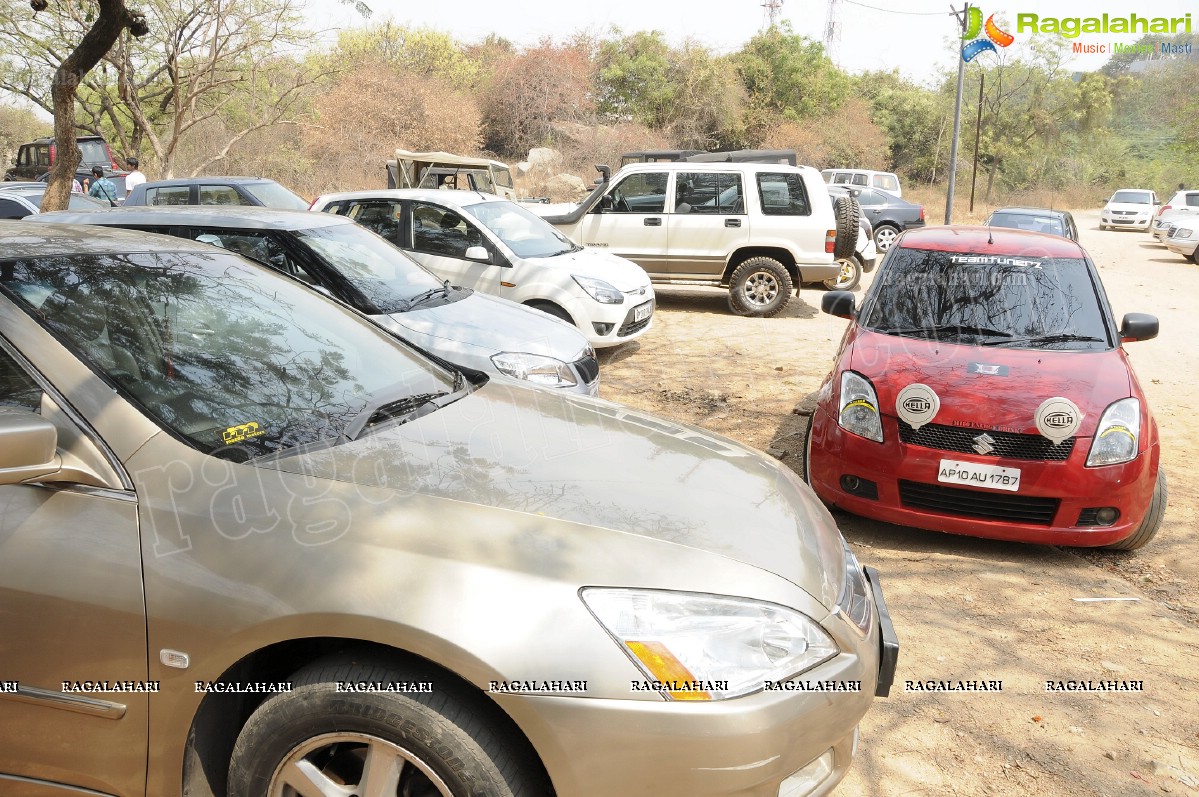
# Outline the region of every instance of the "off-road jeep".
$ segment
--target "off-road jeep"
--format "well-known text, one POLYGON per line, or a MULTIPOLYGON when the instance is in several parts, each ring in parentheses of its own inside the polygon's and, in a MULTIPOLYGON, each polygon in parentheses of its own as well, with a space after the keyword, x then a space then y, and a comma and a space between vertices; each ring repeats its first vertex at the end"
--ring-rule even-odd
POLYGON ((782 310, 799 283, 837 279, 840 268, 836 259, 852 257, 858 232, 858 206, 850 197, 838 200, 835 207, 818 172, 810 167, 760 163, 708 163, 676 162, 628 164, 608 180, 607 167, 598 167, 603 176, 592 193, 569 213, 544 217, 578 243, 607 250, 642 265, 654 283, 704 285, 729 288, 729 307, 739 315, 772 316, 782 310))

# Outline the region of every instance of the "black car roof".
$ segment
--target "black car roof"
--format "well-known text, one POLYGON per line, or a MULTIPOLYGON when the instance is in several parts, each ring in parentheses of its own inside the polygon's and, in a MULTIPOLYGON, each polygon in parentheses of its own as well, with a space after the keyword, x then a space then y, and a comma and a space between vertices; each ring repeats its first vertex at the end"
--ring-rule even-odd
POLYGON ((45 221, 78 224, 114 226, 147 226, 180 225, 237 229, 290 231, 357 223, 347 217, 334 214, 303 211, 291 211, 249 206, 180 206, 125 207, 83 212, 59 211, 41 216, 45 221))
POLYGON ((142 232, 72 224, 47 224, 28 221, 0 221, 0 249, 3 260, 64 255, 187 252, 211 254, 213 249, 210 245, 179 238, 142 232))

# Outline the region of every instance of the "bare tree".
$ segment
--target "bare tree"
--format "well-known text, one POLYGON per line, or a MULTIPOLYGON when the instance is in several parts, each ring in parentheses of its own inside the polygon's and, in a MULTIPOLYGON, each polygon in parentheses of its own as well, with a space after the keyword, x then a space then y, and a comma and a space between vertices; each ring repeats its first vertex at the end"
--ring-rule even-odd
MULTIPOLYGON (((127 30, 135 37, 144 36, 148 31, 144 15, 127 8, 124 0, 95 0, 94 21, 78 44, 59 64, 54 73, 51 90, 57 158, 52 166, 50 179, 41 204, 42 211, 67 209, 74 174, 82 158, 76 143, 75 104, 76 92, 84 76, 95 67, 108 52, 121 34, 127 30)), ((35 14, 46 11, 49 5, 48 0, 30 0, 30 6, 35 14)), ((65 0, 60 5, 75 6, 70 0, 65 0)))

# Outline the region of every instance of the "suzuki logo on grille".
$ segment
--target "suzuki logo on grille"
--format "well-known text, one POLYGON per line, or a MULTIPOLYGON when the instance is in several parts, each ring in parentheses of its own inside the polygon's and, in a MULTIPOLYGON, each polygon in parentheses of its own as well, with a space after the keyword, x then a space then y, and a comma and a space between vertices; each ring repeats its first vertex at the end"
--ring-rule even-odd
POLYGON ((993 453, 995 440, 988 434, 984 433, 973 438, 974 443, 973 447, 976 452, 981 455, 988 455, 993 453))

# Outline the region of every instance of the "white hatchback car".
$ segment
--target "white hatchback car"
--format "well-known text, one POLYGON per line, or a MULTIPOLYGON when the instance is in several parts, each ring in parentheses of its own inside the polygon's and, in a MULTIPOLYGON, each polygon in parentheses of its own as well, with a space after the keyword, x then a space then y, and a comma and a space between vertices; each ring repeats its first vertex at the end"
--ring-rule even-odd
POLYGON ((453 190, 392 189, 337 193, 317 197, 310 210, 347 215, 403 249, 429 270, 453 283, 534 307, 576 325, 596 348, 614 346, 638 338, 651 327, 656 298, 650 279, 641 267, 621 257, 581 247, 522 206, 488 193, 453 190))
POLYGON ((1100 230, 1122 228, 1149 230, 1159 203, 1155 192, 1147 189, 1120 189, 1115 192, 1101 211, 1100 230))

